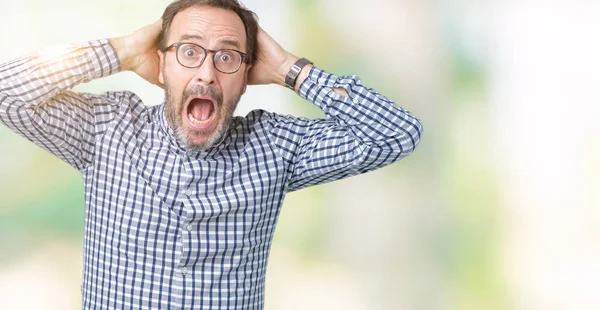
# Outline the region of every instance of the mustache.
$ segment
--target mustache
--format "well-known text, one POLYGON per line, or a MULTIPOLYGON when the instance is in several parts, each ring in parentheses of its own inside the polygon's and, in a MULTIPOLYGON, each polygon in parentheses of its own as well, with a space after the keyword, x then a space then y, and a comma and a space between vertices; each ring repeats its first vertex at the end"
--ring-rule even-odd
POLYGON ((196 85, 191 88, 187 89, 184 93, 183 102, 186 102, 190 97, 201 96, 208 96, 212 98, 217 106, 221 107, 223 99, 222 93, 213 87, 209 86, 200 85, 196 85))

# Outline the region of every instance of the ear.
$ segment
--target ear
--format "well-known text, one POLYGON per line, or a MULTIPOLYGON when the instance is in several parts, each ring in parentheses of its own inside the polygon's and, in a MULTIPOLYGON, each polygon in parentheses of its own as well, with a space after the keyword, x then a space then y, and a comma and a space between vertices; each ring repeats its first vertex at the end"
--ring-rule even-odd
POLYGON ((159 50, 157 50, 157 52, 159 59, 159 72, 158 79, 160 83, 164 85, 163 67, 164 63, 164 53, 163 53, 159 50))
POLYGON ((242 94, 245 94, 247 87, 248 83, 247 85, 249 71, 252 67, 252 64, 247 64, 244 74, 245 74, 244 81, 244 86, 242 92, 242 94))

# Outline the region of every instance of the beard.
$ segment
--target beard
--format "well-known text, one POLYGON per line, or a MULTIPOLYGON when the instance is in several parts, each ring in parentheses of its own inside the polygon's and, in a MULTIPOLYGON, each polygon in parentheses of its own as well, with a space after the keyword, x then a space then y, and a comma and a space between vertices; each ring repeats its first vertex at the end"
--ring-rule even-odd
POLYGON ((188 150, 197 151, 204 151, 218 144, 225 136, 228 131, 232 121, 234 112, 242 96, 243 88, 231 99, 227 103, 223 104, 223 97, 221 92, 210 86, 198 85, 186 90, 179 101, 173 95, 166 79, 165 80, 165 95, 166 99, 165 116, 167 122, 175 134, 177 138, 188 150), (209 96, 214 100, 217 125, 213 132, 201 142, 195 144, 193 137, 199 137, 203 133, 195 132, 184 126, 184 116, 183 111, 185 103, 190 97, 199 95, 209 96))

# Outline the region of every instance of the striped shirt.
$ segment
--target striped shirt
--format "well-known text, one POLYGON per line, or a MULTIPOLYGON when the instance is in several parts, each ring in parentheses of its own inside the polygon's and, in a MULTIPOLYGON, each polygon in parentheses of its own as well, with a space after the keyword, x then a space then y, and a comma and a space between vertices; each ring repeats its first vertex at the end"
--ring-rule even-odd
POLYGON ((85 189, 85 223, 82 304, 85 309, 263 309, 266 268, 273 235, 284 197, 287 192, 367 172, 382 167, 410 154, 419 142, 422 130, 419 120, 372 89, 365 87, 356 76, 338 77, 313 66, 299 90, 300 96, 318 106, 324 112, 325 118, 315 120, 255 110, 244 117, 234 117, 227 133, 219 143, 205 151, 195 152, 187 150, 176 137, 165 120, 165 103, 148 108, 134 92, 109 92, 99 95, 70 91, 75 85, 119 72, 120 64, 115 51, 106 38, 70 47, 59 53, 40 53, 0 65, 0 121, 14 131, 81 171, 85 189), (335 94, 332 88, 344 88, 350 97, 335 94))

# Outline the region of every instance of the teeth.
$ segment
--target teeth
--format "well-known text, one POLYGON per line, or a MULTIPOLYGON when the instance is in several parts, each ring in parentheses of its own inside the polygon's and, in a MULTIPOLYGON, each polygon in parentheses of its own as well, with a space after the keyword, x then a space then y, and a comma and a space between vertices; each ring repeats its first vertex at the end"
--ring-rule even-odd
POLYGON ((195 118, 192 113, 189 113, 188 116, 189 120, 193 123, 199 125, 203 125, 209 123, 213 120, 216 113, 214 111, 207 120, 202 121, 195 118))

